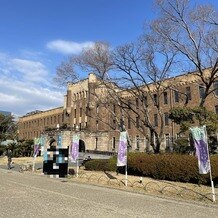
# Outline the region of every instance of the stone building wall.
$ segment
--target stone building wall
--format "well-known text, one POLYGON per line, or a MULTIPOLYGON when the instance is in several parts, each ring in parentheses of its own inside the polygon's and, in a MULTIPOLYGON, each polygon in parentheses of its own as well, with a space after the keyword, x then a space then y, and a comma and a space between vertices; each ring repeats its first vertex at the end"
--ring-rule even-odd
MULTIPOLYGON (((19 139, 32 139, 41 135, 45 135, 49 138, 49 132, 60 131, 65 135, 64 147, 70 144, 72 135, 77 131, 79 131, 82 140, 84 141, 86 150, 111 151, 117 151, 119 139, 119 127, 115 117, 119 122, 120 112, 116 101, 107 106, 99 104, 98 102, 100 98, 104 99, 108 98, 105 86, 101 82, 94 74, 90 74, 88 78, 80 81, 75 84, 68 83, 67 93, 64 98, 64 106, 50 110, 26 115, 19 118, 19 139)), ((166 100, 163 95, 160 100, 163 113, 168 113, 171 108, 184 105, 185 100, 185 96, 180 93, 178 99, 176 99, 175 92, 186 93, 189 88, 191 98, 188 102, 187 107, 193 107, 198 106, 200 101, 199 82, 197 77, 193 74, 186 74, 165 80, 162 85, 164 90, 165 87, 169 87, 166 91, 166 100)), ((137 121, 135 115, 131 112, 127 117, 124 113, 124 125, 128 132, 130 140, 131 150, 136 151, 147 151, 151 149, 148 136, 150 134, 146 128, 143 135, 135 126, 133 121, 137 121), (128 125, 128 116, 133 120, 129 123, 132 125, 128 125)), ((172 137, 176 137, 179 131, 179 126, 169 120, 168 124, 164 126, 164 134, 165 140, 163 144, 163 148, 167 146, 168 140, 172 137)), ((149 94, 147 98, 148 105, 150 112, 150 119, 154 121, 154 116, 157 112, 150 97, 156 93, 155 86, 151 84, 149 94)), ((206 104, 205 104, 208 110, 215 111, 215 107, 218 106, 218 97, 214 93, 207 97, 206 104)), ((126 98, 127 100, 136 101, 128 92, 118 90, 119 94, 126 98)), ((145 92, 148 91, 145 86, 145 92)), ((159 129, 159 125, 155 128, 159 129)))

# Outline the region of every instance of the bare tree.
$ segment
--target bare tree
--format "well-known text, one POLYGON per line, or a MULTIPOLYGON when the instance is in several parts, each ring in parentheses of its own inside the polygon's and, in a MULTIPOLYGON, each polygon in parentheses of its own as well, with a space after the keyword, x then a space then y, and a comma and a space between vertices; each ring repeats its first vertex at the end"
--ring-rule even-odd
POLYGON ((163 141, 164 119, 164 110, 162 109, 160 101, 164 94, 169 88, 169 84, 164 84, 165 80, 170 75, 173 68, 175 55, 174 51, 169 49, 168 45, 160 43, 153 37, 148 35, 136 43, 128 44, 117 48, 114 53, 114 64, 119 71, 116 75, 115 81, 119 88, 124 90, 115 95, 119 100, 121 108, 123 112, 122 116, 126 117, 126 119, 131 119, 131 121, 142 134, 149 139, 151 145, 155 153, 159 153, 161 145, 163 141), (155 113, 156 118, 152 117, 155 113), (153 120, 157 118, 157 121, 153 120))
POLYGON ((211 94, 217 87, 213 87, 214 82, 218 77, 218 43, 217 39, 218 33, 217 22, 217 13, 211 6, 204 6, 192 7, 192 4, 187 0, 157 0, 156 4, 159 11, 159 18, 151 22, 151 26, 154 35, 158 35, 160 39, 165 41, 173 47, 181 55, 180 59, 191 64, 191 71, 196 70, 196 74, 201 82, 203 87, 205 88, 204 95, 201 100, 200 107, 204 106, 207 96, 211 94), (204 70, 208 68, 210 72, 204 70))

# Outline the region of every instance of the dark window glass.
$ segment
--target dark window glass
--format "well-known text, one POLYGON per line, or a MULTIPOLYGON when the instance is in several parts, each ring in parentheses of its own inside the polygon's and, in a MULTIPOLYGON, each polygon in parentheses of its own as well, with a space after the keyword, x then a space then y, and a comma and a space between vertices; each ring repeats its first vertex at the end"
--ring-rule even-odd
POLYGON ((215 81, 213 85, 214 87, 214 92, 217 97, 218 95, 218 81, 215 81))
POLYGON ((200 84, 199 87, 199 94, 200 98, 203 98, 205 93, 205 88, 203 84, 200 84))
POLYGON ((139 128, 139 117, 137 115, 136 120, 136 128, 139 128))
POLYGON ((218 114, 218 105, 216 105, 215 108, 215 113, 218 114))
POLYGON ((186 93, 188 100, 191 100, 191 88, 190 87, 186 87, 186 93))
POLYGON ((175 102, 179 102, 179 93, 176 89, 174 92, 174 94, 175 102))
POLYGON ((157 94, 154 94, 153 97, 154 105, 157 105, 157 94))
POLYGON ((154 114, 154 126, 158 126, 158 115, 156 114, 154 114))
POLYGON ((168 97, 167 92, 164 92, 164 104, 168 104, 168 97))
POLYGON ((168 113, 164 113, 164 115, 165 125, 168 126, 169 124, 169 114, 168 113))
POLYGON ((82 117, 82 108, 80 108, 80 117, 82 117))

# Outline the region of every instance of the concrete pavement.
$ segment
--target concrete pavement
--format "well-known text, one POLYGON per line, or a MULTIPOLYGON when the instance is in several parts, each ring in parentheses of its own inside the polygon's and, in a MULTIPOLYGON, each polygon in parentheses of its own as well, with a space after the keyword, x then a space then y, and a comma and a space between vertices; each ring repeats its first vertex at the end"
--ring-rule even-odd
POLYGON ((218 213, 218 206, 212 205, 207 205, 196 203, 172 200, 139 194, 101 187, 83 184, 74 183, 64 179, 52 179, 45 176, 28 173, 22 173, 0 169, 0 217, 70 217, 154 217, 196 217, 201 218, 212 217, 216 217, 218 213))

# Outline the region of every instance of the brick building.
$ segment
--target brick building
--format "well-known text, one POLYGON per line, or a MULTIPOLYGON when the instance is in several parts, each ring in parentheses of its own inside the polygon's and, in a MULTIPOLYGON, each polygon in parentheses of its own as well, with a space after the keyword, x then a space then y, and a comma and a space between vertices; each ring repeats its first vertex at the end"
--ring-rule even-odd
MULTIPOLYGON (((141 102, 128 91, 116 89, 113 83, 104 84, 93 74, 89 74, 88 78, 80 81, 74 84, 69 83, 67 89, 67 93, 64 97, 64 106, 45 111, 35 111, 19 118, 19 139, 32 139, 36 137, 45 136, 47 145, 51 137, 57 137, 57 134, 62 134, 63 138, 63 146, 69 146, 72 136, 77 131, 80 135, 80 144, 83 150, 111 151, 109 152, 117 151, 120 127, 121 120, 129 134, 130 139, 131 149, 142 151, 149 150, 150 140, 148 134, 148 129, 144 128, 143 132, 139 130, 140 122, 136 113, 122 112, 118 106, 119 102, 109 94, 108 89, 110 89, 120 97, 126 100, 127 104, 131 103, 135 110, 140 110, 141 102)), ((171 137, 176 138, 179 132, 179 126, 174 123, 168 118, 170 109, 179 106, 183 106, 186 100, 187 107, 193 107, 198 106, 205 88, 199 82, 198 78, 194 73, 190 73, 166 79, 162 84, 162 94, 158 96, 157 91, 154 84, 150 84, 149 87, 143 87, 143 91, 149 95, 146 96, 147 107, 150 109, 149 118, 154 124, 155 128, 160 128, 160 124, 164 126, 163 131, 163 137, 162 150, 169 146, 171 137), (163 114, 163 122, 159 121, 158 113, 154 104, 154 100, 158 97, 160 104, 161 110, 163 114)), ((208 110, 215 111, 218 115, 218 89, 208 96, 205 104, 208 110)), ((214 86, 218 87, 218 82, 214 82, 214 86)))

